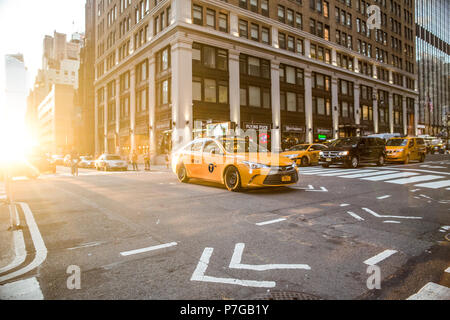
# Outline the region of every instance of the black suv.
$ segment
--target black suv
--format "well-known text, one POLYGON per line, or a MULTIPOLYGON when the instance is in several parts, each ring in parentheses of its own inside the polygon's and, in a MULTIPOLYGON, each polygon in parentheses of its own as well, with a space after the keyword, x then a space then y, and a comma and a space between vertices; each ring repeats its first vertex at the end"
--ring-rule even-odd
POLYGON ((333 142, 326 151, 320 152, 320 158, 319 162, 323 167, 327 167, 332 164, 342 164, 352 168, 357 168, 360 163, 375 163, 379 166, 384 165, 385 159, 385 142, 383 139, 374 137, 349 137, 347 138, 341 138, 333 142))

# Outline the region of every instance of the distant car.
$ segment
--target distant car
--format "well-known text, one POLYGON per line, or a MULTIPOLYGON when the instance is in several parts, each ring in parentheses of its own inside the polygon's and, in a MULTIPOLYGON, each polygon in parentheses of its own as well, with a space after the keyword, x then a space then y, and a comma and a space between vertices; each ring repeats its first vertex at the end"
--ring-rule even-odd
POLYGON ((110 154, 102 154, 95 162, 95 168, 100 171, 101 170, 107 171, 114 170, 118 170, 127 171, 128 169, 128 165, 127 161, 120 159, 122 158, 118 155, 110 154))
POLYGON ((386 143, 389 139, 397 137, 401 137, 401 134, 399 133, 378 133, 380 134, 375 134, 367 135, 367 137, 376 138, 380 138, 385 140, 386 143))
POLYGON ((391 162, 401 162, 407 164, 412 160, 416 160, 420 162, 424 162, 426 155, 426 146, 423 138, 409 137, 402 138, 392 138, 387 141, 386 146, 386 161, 391 162))
POLYGON ((56 173, 56 165, 55 160, 44 155, 35 154, 27 157, 27 160, 30 165, 36 169, 41 173, 48 173, 46 172, 56 173))
POLYGON ((64 166, 69 167, 70 167, 72 163, 71 162, 71 156, 72 155, 68 154, 64 157, 63 164, 64 162, 64 166))
POLYGON ((82 168, 95 168, 95 161, 92 157, 88 156, 80 156, 80 161, 78 164, 79 167, 82 168))
POLYGON ((320 144, 300 144, 294 146, 283 152, 280 155, 292 160, 298 166, 308 166, 312 164, 317 164, 319 161, 319 152, 327 149, 327 146, 320 144))
POLYGON ((346 138, 341 138, 337 140, 325 151, 320 151, 320 163, 323 167, 327 167, 332 164, 343 164, 348 167, 357 168, 360 163, 375 163, 379 166, 383 166, 385 162, 385 140, 381 138, 369 137, 350 137, 346 138))
POLYGON ((62 155, 53 155, 51 158, 54 160, 56 166, 57 165, 64 165, 64 156, 62 155))

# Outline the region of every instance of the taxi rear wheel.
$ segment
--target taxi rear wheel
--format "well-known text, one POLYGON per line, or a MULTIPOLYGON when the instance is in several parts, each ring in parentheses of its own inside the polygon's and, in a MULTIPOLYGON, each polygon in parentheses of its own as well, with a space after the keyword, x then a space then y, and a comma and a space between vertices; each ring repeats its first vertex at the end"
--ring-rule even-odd
POLYGON ((177 176, 179 181, 185 183, 187 183, 189 180, 188 175, 187 177, 187 172, 185 167, 184 164, 180 164, 177 171, 177 176))
POLYGON ((227 169, 224 176, 224 180, 226 188, 230 191, 237 192, 241 190, 241 180, 240 175, 237 169, 238 168, 232 167, 227 168, 227 169))

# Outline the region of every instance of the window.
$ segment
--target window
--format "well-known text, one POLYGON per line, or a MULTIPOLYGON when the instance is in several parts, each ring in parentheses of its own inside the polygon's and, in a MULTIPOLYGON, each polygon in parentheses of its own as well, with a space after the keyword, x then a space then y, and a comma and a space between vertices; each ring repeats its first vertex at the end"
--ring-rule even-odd
POLYGON ((219 30, 223 32, 228 32, 228 18, 227 14, 221 13, 219 15, 219 30))
POLYGON ((256 77, 260 76, 260 60, 257 58, 252 57, 248 57, 248 75, 252 76, 256 76, 256 77))
POLYGON ((203 64, 207 67, 211 68, 215 68, 216 66, 216 53, 214 48, 213 47, 205 46, 203 48, 203 64))
POLYGON ((279 33, 278 38, 278 40, 279 48, 284 49, 286 49, 286 35, 282 33, 279 33))
POLYGON ((249 86, 249 105, 255 107, 260 107, 261 105, 261 91, 260 87, 249 86))
POLYGON ((247 90, 245 88, 241 88, 240 91, 240 105, 242 106, 246 106, 247 104, 247 90))
POLYGON ((269 35, 269 29, 265 27, 262 27, 261 36, 261 41, 266 44, 270 44, 269 35))
POLYGON ((192 86, 192 90, 193 100, 196 101, 201 101, 202 99, 202 87, 201 78, 193 77, 192 86))
POLYGON ((195 5, 193 7, 193 12, 194 24, 201 25, 203 25, 203 9, 201 6, 195 5))
POLYGON ((207 9, 206 14, 206 25, 215 29, 216 27, 216 13, 215 11, 211 9, 207 9))
POLYGON ((294 12, 292 10, 288 9, 287 12, 286 16, 287 24, 292 25, 290 26, 294 26, 294 12))
POLYGON ((219 103, 226 104, 228 103, 228 82, 224 81, 219 81, 218 86, 219 91, 219 95, 218 99, 219 103))
POLYGON ((282 6, 278 6, 278 19, 279 21, 284 23, 285 21, 285 8, 282 6))
POLYGON ((241 37, 248 38, 248 25, 247 21, 243 20, 239 20, 239 36, 241 37))
POLYGON ((302 29, 303 24, 302 21, 302 15, 300 13, 296 13, 296 26, 298 29, 302 29))
POLYGON ((255 24, 252 23, 251 26, 251 38, 252 40, 259 41, 259 26, 255 24))
POLYGON ((297 110, 296 106, 297 98, 295 93, 291 92, 287 92, 286 95, 286 107, 287 111, 289 111, 296 112, 297 110))
POLYGON ((210 102, 215 103, 216 101, 216 80, 212 79, 204 79, 204 96, 205 102, 210 102))

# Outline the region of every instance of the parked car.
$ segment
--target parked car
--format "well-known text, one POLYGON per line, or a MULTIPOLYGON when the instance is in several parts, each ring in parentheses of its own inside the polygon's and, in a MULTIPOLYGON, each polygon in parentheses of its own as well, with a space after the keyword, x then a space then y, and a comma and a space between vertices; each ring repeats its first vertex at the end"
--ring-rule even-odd
POLYGON ((386 161, 393 162, 401 162, 405 164, 408 164, 410 160, 417 160, 420 162, 424 162, 426 154, 426 147, 425 142, 423 138, 409 137, 402 138, 392 138, 387 141, 386 146, 386 161))
POLYGON ((55 165, 64 165, 64 156, 62 155, 52 155, 51 159, 52 157, 53 161, 54 159, 55 165))
POLYGON ((327 148, 329 149, 320 152, 320 158, 319 163, 324 167, 334 164, 343 164, 348 167, 357 168, 362 163, 376 163, 379 167, 385 164, 385 142, 383 138, 369 137, 349 137, 347 138, 341 138, 327 148))
POLYGON ((82 168, 95 168, 95 160, 90 156, 80 156, 80 161, 78 164, 79 167, 82 168))
POLYGON ((327 146, 320 144, 300 144, 292 147, 281 153, 280 155, 292 160, 298 166, 308 166, 312 164, 317 164, 319 161, 319 151, 327 150, 327 146))
POLYGON ((118 170, 127 171, 128 169, 128 162, 124 160, 121 159, 120 155, 110 154, 102 154, 95 162, 95 168, 98 170, 110 171, 111 170, 118 170))

